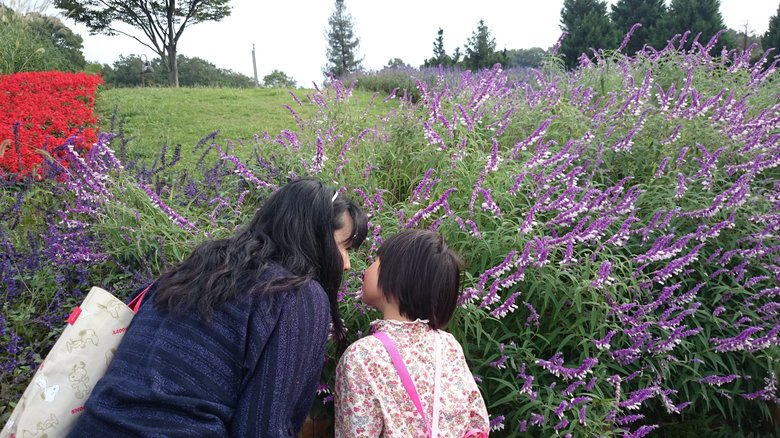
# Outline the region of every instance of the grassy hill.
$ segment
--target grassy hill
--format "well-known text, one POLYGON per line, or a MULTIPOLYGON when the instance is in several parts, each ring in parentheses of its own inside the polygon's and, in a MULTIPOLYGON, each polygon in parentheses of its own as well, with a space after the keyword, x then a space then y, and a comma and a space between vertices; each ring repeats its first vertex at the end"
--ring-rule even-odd
MULTIPOLYGON (((305 118, 318 109, 305 97, 314 90, 296 90, 296 95, 303 105, 299 106, 286 89, 180 88, 118 88, 99 90, 96 102, 96 111, 100 118, 99 127, 104 131, 109 131, 114 108, 118 109, 118 120, 124 120, 124 130, 134 139, 128 146, 128 155, 134 158, 154 158, 164 143, 171 145, 182 144, 182 159, 186 161, 192 155, 187 152, 202 138, 215 130, 219 130, 218 139, 246 140, 265 131, 273 137, 284 129, 297 130, 296 122, 288 109, 283 106, 288 105, 305 118)), ((352 101, 356 110, 364 109, 373 96, 366 92, 354 91, 352 101)))

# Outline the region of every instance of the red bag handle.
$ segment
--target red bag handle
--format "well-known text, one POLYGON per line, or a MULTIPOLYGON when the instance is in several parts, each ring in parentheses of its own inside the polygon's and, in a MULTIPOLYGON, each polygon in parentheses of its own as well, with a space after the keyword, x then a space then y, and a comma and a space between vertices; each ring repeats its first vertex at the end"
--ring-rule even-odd
POLYGON ((145 289, 139 294, 131 300, 128 306, 134 313, 137 313, 141 306, 144 298, 146 294, 151 287, 155 283, 152 283, 145 289))

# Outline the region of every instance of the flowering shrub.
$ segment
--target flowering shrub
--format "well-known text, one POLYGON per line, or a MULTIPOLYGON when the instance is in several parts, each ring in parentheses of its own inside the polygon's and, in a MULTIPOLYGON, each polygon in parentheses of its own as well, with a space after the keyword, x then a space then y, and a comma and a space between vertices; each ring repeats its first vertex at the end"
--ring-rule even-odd
POLYGON ((42 151, 61 159, 63 152, 57 149, 67 138, 76 135, 75 140, 68 144, 77 151, 87 151, 96 140, 95 122, 96 118, 93 112, 96 89, 102 82, 101 77, 80 73, 48 72, 30 72, 0 75, 0 146, 0 178, 21 178, 29 174, 39 174, 43 160, 42 151))
MULTIPOLYGON (((360 272, 374 256, 383 238, 402 228, 421 227, 439 230, 468 262, 460 308, 447 328, 459 339, 488 405, 495 435, 644 436, 658 429, 670 435, 707 432, 729 436, 767 433, 771 424, 770 411, 779 402, 777 390, 780 278, 780 117, 775 70, 780 59, 749 62, 750 50, 725 52, 715 59, 707 53, 714 42, 682 51, 687 33, 661 50, 649 48, 634 57, 600 51, 594 64, 584 57, 574 73, 560 71, 554 58, 528 80, 516 84, 500 68, 461 75, 459 81, 416 82, 420 100, 399 99, 379 121, 349 107, 351 89, 338 82, 305 98, 320 109, 311 120, 296 114, 304 101, 294 94, 290 107, 298 129, 259 135, 239 147, 255 148, 252 160, 238 160, 233 142, 218 144, 213 133, 198 145, 200 175, 175 167, 181 152, 164 150, 151 166, 124 160, 125 138, 104 135, 85 158, 69 152, 60 187, 44 204, 35 190, 4 194, 0 218, 0 277, 7 279, 0 337, 10 346, 1 356, 4 371, 11 362, 31 367, 34 344, 51 342, 20 316, 34 302, 42 313, 63 313, 56 300, 72 300, 94 283, 113 289, 140 283, 186 255, 193 244, 207 237, 221 237, 249 219, 254 205, 291 178, 314 174, 360 200, 371 215, 367 245, 355 257, 341 294, 342 310, 353 341, 377 314, 360 304, 360 272), (32 294, 49 288, 65 298, 33 299, 32 294), (35 219, 40 211, 63 219, 56 223, 35 219)), ((317 408, 332 409, 331 376, 336 358, 328 358, 317 408)), ((0 382, 20 393, 30 368, 17 367, 16 375, 5 375, 0 382)))

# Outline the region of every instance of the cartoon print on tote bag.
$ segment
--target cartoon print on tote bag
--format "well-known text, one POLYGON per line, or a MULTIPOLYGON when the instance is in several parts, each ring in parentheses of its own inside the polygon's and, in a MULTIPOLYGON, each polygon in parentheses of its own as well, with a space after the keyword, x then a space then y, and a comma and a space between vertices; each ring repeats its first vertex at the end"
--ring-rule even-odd
POLYGON ((49 403, 54 401, 60 388, 59 385, 53 385, 49 386, 44 376, 38 375, 35 379, 36 384, 43 389, 43 390, 40 396, 45 401, 49 403))
POLYGON ((78 332, 78 337, 68 340, 66 345, 68 352, 72 352, 75 349, 85 349, 90 343, 94 346, 99 346, 99 339, 95 331, 91 329, 86 329, 78 332))
POLYGON ((48 436, 45 432, 54 428, 58 425, 58 421, 55 415, 51 414, 48 418, 42 421, 37 423, 37 429, 34 431, 27 430, 23 430, 22 438, 30 438, 48 436))
POLYGON ((82 361, 73 366, 68 378, 74 391, 75 397, 79 399, 83 399, 89 395, 91 388, 89 385, 89 379, 86 368, 86 363, 82 361))

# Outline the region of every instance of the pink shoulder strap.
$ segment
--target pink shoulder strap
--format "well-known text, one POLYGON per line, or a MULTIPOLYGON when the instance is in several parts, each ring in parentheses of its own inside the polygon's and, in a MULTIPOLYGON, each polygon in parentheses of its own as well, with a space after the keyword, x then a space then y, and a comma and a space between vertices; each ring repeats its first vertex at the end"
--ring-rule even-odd
POLYGON ((411 400, 422 417, 426 427, 429 436, 431 436, 431 430, 428 421, 421 404, 416 388, 400 355, 394 343, 385 333, 377 332, 372 335, 377 338, 383 343, 390 356, 403 385, 411 400))
MULTIPOLYGON (((438 333, 434 331, 435 343, 435 373, 433 401, 433 426, 429 425, 428 421, 423 409, 415 386, 410 376, 402 358, 397 348, 391 339, 385 333, 379 332, 372 334, 383 343, 391 358, 393 364, 409 397, 412 401, 423 420, 426 427, 427 436, 432 438, 438 436, 438 420, 440 408, 440 391, 439 384, 441 377, 441 352, 440 337, 438 333)), ((471 429, 464 434, 462 438, 487 438, 487 432, 477 429, 471 429)))

